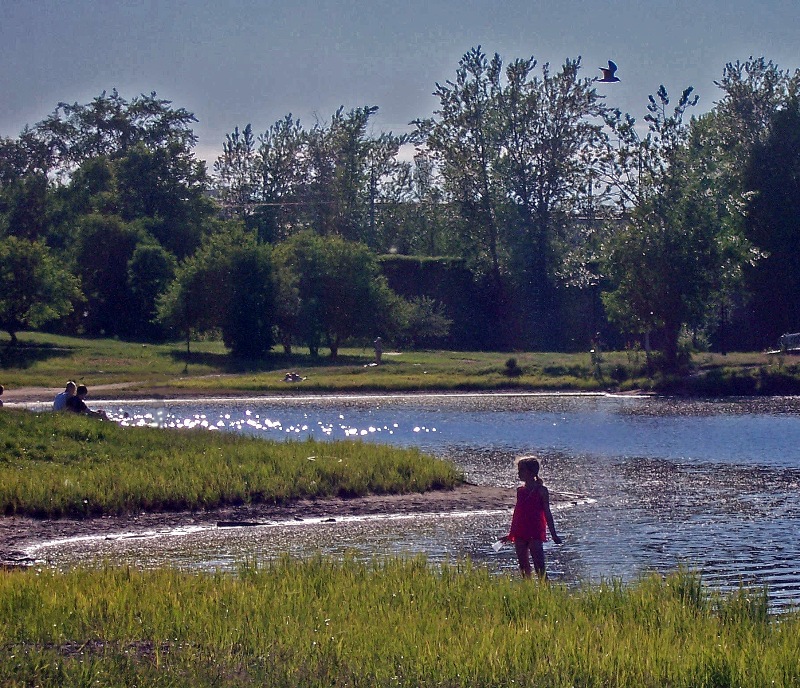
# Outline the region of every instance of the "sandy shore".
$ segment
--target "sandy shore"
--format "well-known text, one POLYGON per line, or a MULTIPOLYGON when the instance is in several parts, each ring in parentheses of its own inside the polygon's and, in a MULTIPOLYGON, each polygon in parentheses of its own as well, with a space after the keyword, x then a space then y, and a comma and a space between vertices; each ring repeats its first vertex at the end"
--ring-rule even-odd
POLYGON ((515 501, 514 489, 469 485, 464 485, 455 489, 402 495, 373 495, 361 498, 339 499, 298 500, 284 505, 264 504, 248 505, 193 512, 147 513, 129 516, 114 516, 85 519, 36 519, 24 517, 0 517, 0 567, 28 566, 32 563, 25 555, 25 549, 30 546, 54 540, 87 535, 110 535, 123 532, 134 534, 154 530, 164 530, 195 525, 223 527, 227 524, 247 524, 313 518, 337 518, 346 516, 397 513, 434 513, 491 509, 512 509, 515 501))

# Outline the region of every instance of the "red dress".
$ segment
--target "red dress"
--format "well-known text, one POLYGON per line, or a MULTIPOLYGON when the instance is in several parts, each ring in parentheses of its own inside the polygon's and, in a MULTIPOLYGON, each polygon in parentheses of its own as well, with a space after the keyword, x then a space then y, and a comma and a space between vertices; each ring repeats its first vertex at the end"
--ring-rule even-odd
POLYGON ((540 486, 532 491, 521 485, 517 490, 517 500, 513 514, 509 537, 511 543, 517 540, 526 541, 546 541, 547 526, 543 500, 542 496, 544 487, 540 486))

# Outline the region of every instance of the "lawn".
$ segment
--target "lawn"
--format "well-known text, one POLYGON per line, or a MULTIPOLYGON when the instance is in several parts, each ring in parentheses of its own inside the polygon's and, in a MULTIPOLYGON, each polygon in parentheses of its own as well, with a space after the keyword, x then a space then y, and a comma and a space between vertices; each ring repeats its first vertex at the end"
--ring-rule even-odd
POLYGON ((678 376, 649 371, 643 351, 603 352, 599 357, 586 353, 513 352, 385 351, 381 366, 372 365, 374 358, 371 348, 344 348, 336 361, 326 356, 314 357, 301 348, 290 356, 276 352, 260 361, 232 360, 221 341, 193 342, 191 353, 186 352, 185 343, 145 344, 108 339, 89 339, 34 333, 19 333, 20 346, 11 349, 0 334, 0 382, 10 390, 28 387, 59 387, 71 378, 90 386, 124 384, 114 395, 123 396, 150 394, 182 395, 326 392, 533 390, 596 391, 654 391, 663 393, 726 394, 794 394, 800 392, 800 368, 795 357, 771 356, 760 352, 727 354, 694 353, 691 365, 678 376), (306 379, 299 383, 283 383, 283 375, 291 369, 306 379))

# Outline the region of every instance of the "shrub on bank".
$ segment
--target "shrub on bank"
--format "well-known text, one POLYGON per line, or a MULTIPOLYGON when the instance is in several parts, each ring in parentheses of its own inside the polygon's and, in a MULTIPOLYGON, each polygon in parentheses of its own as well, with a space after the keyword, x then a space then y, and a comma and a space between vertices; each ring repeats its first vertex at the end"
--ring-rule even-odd
POLYGON ((653 390, 663 394, 688 395, 704 397, 793 395, 800 394, 800 378, 784 370, 774 370, 761 366, 747 370, 732 369, 723 367, 710 369, 706 372, 689 376, 663 376, 656 379, 653 385, 653 390))

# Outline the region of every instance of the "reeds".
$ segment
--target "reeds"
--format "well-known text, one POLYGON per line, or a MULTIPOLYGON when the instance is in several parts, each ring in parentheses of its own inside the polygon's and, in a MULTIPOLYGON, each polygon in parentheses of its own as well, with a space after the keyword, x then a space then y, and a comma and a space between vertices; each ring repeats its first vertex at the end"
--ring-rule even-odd
POLYGON ((279 503, 298 498, 412 492, 451 488, 460 483, 463 477, 452 464, 424 455, 417 448, 403 449, 352 441, 318 443, 313 441, 280 442, 203 430, 175 430, 129 427, 71 414, 41 413, 4 409, 0 416, 0 511, 6 515, 24 514, 42 517, 77 517, 149 511, 210 508, 223 505, 257 502, 279 503))
POLYGON ((800 683, 799 616, 794 612, 777 619, 766 614, 766 591, 740 591, 728 596, 706 593, 696 576, 683 571, 663 579, 653 576, 627 586, 614 582, 574 589, 493 575, 464 561, 435 570, 423 560, 339 561, 313 556, 303 560, 285 559, 265 565, 243 564, 239 575, 201 574, 165 569, 146 571, 109 567, 97 570, 0 572, 0 685, 41 685, 298 686, 659 686, 796 686, 800 683))

